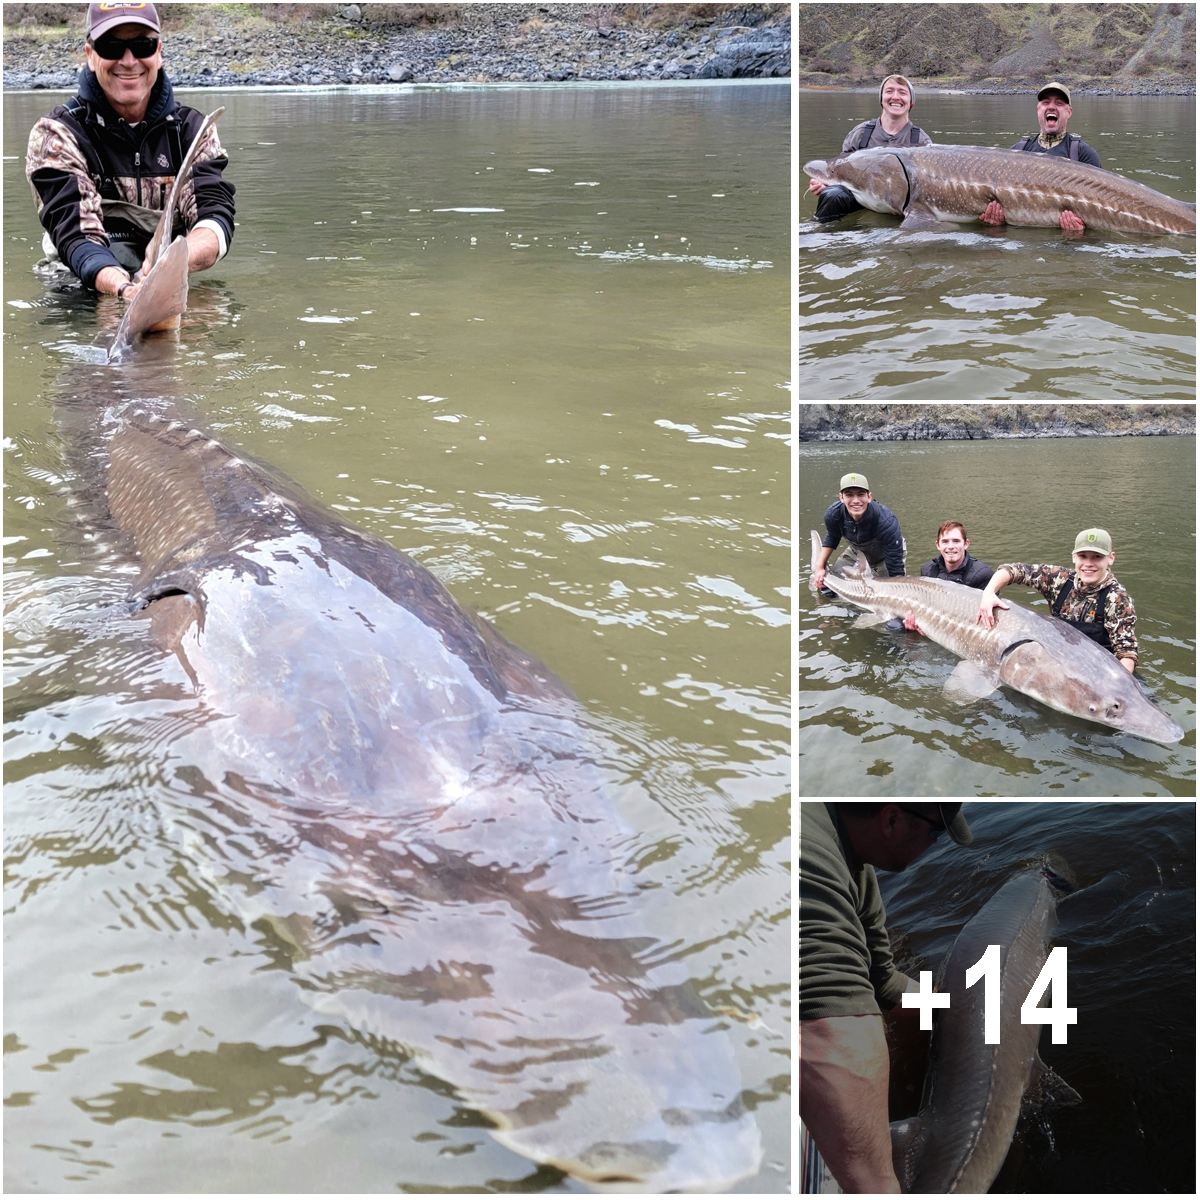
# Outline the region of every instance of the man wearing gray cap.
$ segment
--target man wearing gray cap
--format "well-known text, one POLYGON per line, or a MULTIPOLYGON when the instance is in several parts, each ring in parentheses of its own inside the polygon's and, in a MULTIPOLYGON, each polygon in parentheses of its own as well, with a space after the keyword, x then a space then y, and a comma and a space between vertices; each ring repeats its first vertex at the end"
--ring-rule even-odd
MULTIPOLYGON (((45 232, 42 244, 48 259, 65 265, 89 288, 131 302, 139 285, 132 281, 159 220, 167 193, 204 118, 198 110, 177 104, 163 67, 160 19, 153 3, 90 3, 86 19, 86 65, 80 72, 78 94, 37 122, 30 135, 25 169, 45 232)), ((191 182, 180 189, 177 218, 187 237, 190 271, 211 267, 226 252, 234 231, 234 187, 222 177, 228 160, 212 127, 198 152, 191 182)))
MULTIPOLYGON (((1026 137, 1013 144, 1011 149, 1062 157, 1096 167, 1101 167, 1101 160, 1096 150, 1076 135, 1067 132, 1067 124, 1072 112, 1070 93, 1065 85, 1055 81, 1044 86, 1037 94, 1037 115, 1040 133, 1026 137)), ((1064 210, 1060 215, 1060 227, 1066 232, 1075 233, 1082 232, 1085 227, 1083 221, 1072 210, 1064 210)), ((979 218, 983 223, 997 225, 1005 224, 1003 209, 998 201, 992 201, 979 218)))
POLYGON ((837 501, 828 508, 824 516, 826 531, 811 584, 817 590, 823 588, 827 563, 844 536, 853 549, 862 551, 876 574, 884 565, 889 576, 905 575, 905 544, 897 517, 887 507, 873 500, 868 481, 864 475, 852 472, 842 477, 837 501))
POLYGON ((994 625, 994 607, 1009 608, 998 596, 999 589, 1010 583, 1018 583, 1037 589, 1049 601, 1052 615, 1068 623, 1115 655, 1123 668, 1133 674, 1138 660, 1138 645, 1135 631, 1136 615, 1132 600, 1110 571, 1115 558, 1110 535, 1104 529, 1092 528, 1078 533, 1073 554, 1074 571, 1051 565, 1015 563, 999 565, 981 596, 978 621, 988 627, 994 625))
MULTIPOLYGON (((843 142, 841 153, 847 155, 862 149, 880 147, 925 146, 933 143, 924 131, 910 121, 909 113, 914 103, 913 89, 908 79, 901 75, 889 75, 882 83, 880 89, 881 114, 878 118, 860 123, 850 130, 843 142)), ((838 184, 825 184, 815 178, 809 181, 809 191, 818 197, 815 219, 821 222, 833 221, 862 208, 848 189, 838 184)))
POLYGON ((801 803, 800 808, 800 1116, 835 1179, 847 1193, 899 1193, 900 1187, 893 1170, 888 1114, 889 1057, 881 1011, 887 1009, 916 1028, 920 1011, 902 1008, 899 997, 919 986, 894 966, 876 870, 902 871, 945 833, 961 847, 974 840, 958 804, 801 803))

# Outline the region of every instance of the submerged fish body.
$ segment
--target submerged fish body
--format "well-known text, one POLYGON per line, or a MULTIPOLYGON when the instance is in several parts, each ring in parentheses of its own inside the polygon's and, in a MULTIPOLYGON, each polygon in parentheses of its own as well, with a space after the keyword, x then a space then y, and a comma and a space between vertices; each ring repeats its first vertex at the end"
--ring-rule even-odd
POLYGON ((894 1167, 905 1193, 986 1193, 1005 1162, 1024 1100, 1034 1095, 1043 1105, 1080 1103, 1080 1097, 1041 1062, 1038 1050, 1043 1025, 1022 1025, 1019 1012, 1045 962, 1048 942, 1055 926, 1055 894, 1045 873, 1032 871, 1009 880, 961 931, 941 964, 936 987, 950 996, 949 1008, 936 1011, 924 1092, 918 1117, 892 1124, 894 1167), (984 980, 967 989, 964 974, 983 957, 989 945, 1000 945, 1000 1042, 994 1046, 984 1043, 984 980))
MULTIPOLYGON (((1173 743, 1184 737, 1184 731, 1143 693, 1137 682, 1117 661, 1114 656, 1066 622, 1040 615, 1009 601, 1009 609, 997 609, 991 629, 977 622, 980 591, 947 581, 920 577, 876 577, 860 551, 854 564, 839 562, 828 569, 824 585, 844 599, 865 608, 881 620, 913 612, 922 633, 962 658, 947 687, 961 695, 977 697, 988 694, 1002 684, 1060 711, 1158 742, 1173 743)), ((812 530, 813 567, 821 546, 819 535, 812 530)))
POLYGON ((493 1122, 496 1139, 601 1191, 713 1191, 755 1172, 762 1156, 759 1129, 742 1104, 740 1070, 725 1026, 695 992, 681 963, 659 962, 624 864, 631 836, 612 808, 581 709, 551 672, 458 605, 432 574, 381 540, 349 525, 153 401, 152 343, 127 364, 91 367, 59 410, 83 499, 113 552, 141 572, 129 595, 135 630, 163 654, 172 704, 152 718, 174 796, 167 819, 197 865, 289 968, 306 1002, 369 1038, 399 1047, 493 1122))
POLYGON ((832 159, 809 161, 803 169, 812 178, 846 187, 865 209, 904 216, 903 228, 976 221, 992 201, 1001 203, 1007 225, 1058 228, 1062 211, 1075 211, 1087 228, 1126 233, 1195 234, 1197 208, 1114 173, 1057 156, 975 146, 937 145, 922 147, 866 149, 832 159))

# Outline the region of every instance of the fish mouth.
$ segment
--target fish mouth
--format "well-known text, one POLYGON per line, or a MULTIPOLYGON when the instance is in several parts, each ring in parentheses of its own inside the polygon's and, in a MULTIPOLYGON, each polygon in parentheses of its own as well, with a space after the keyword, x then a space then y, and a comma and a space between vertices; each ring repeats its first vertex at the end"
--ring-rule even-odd
POLYGON ((803 169, 806 175, 825 183, 829 183, 830 181, 827 165, 827 160, 811 160, 804 165, 803 169))

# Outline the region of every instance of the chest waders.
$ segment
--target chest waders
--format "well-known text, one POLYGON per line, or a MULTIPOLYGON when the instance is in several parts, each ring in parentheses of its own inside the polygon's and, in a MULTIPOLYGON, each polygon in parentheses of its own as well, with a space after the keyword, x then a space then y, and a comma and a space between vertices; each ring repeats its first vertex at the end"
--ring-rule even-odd
POLYGON ((1107 650, 1112 651, 1112 645, 1103 618, 1107 598, 1114 584, 1110 584, 1095 595, 1094 605, 1090 602, 1085 606, 1082 616, 1091 615, 1092 620, 1077 620, 1064 617, 1062 611, 1067 601, 1075 592, 1077 584, 1077 578, 1073 573, 1070 585, 1061 589, 1056 600, 1052 606, 1052 612, 1055 617, 1071 625, 1107 650))

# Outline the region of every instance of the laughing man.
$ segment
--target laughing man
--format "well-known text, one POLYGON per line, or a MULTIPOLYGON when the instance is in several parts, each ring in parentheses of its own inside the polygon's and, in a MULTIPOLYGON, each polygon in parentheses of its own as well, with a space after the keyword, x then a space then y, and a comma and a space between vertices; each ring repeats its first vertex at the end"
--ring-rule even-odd
MULTIPOLYGON (((1037 93, 1037 111, 1039 134, 1026 137, 1014 144, 1010 149, 1061 157, 1101 168, 1101 160, 1096 150, 1076 135, 1067 132, 1067 124, 1072 112, 1069 90, 1060 83, 1051 81, 1037 93)), ((1083 221, 1072 210, 1064 210, 1060 215, 1060 226, 1065 233, 1081 233, 1085 228, 1083 221)), ((1005 222, 1003 209, 999 201, 992 201, 980 217, 982 223, 1002 226, 1005 222)))

